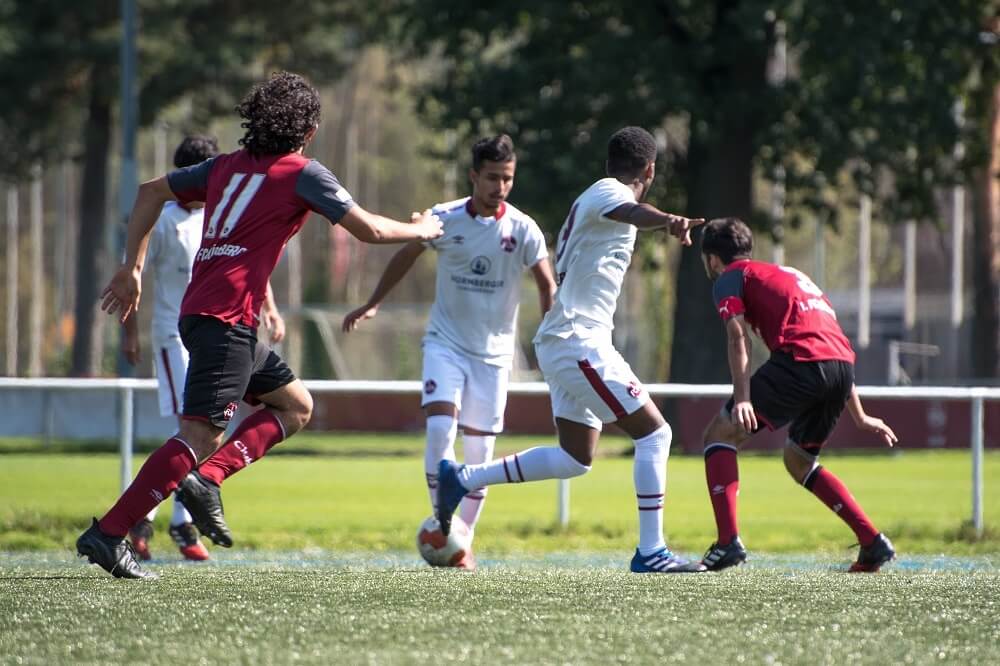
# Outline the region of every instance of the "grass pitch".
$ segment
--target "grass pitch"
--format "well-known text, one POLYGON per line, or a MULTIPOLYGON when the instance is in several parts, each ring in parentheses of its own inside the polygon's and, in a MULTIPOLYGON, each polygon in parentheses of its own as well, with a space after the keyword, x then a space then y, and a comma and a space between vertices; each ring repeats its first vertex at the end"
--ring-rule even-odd
POLYGON ((622 571, 618 559, 577 563, 554 560, 486 565, 473 574, 414 566, 413 559, 367 561, 364 557, 243 560, 224 556, 208 566, 172 564, 161 568, 160 582, 117 581, 98 571, 59 558, 24 554, 0 560, 0 663, 110 663, 135 662, 388 664, 469 663, 592 664, 661 662, 806 664, 885 663, 996 663, 1000 656, 1000 572, 980 562, 978 571, 965 571, 957 560, 936 571, 929 560, 875 575, 850 575, 832 571, 830 562, 758 561, 736 571, 688 576, 631 575, 622 571))

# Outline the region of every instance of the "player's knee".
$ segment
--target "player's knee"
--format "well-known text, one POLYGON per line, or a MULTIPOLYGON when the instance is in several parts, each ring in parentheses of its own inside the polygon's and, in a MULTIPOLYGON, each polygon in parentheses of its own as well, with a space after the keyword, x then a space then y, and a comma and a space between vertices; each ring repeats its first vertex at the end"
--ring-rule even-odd
POLYGON ((796 483, 801 484, 809 473, 815 464, 815 459, 807 454, 792 442, 788 442, 785 447, 783 454, 783 460, 786 470, 796 483))
POLYGON ((740 435, 741 429, 721 414, 717 414, 706 427, 703 433, 703 445, 706 447, 715 443, 724 443, 736 446, 743 440, 740 435))
POLYGON ((281 419, 286 431, 286 437, 304 428, 308 423, 312 415, 314 404, 311 394, 307 391, 303 391, 296 395, 286 409, 282 410, 281 419))
POLYGON ((584 475, 590 471, 592 467, 593 456, 589 453, 578 452, 572 453, 564 449, 560 449, 564 455, 559 461, 559 469, 555 471, 558 478, 571 478, 584 475))

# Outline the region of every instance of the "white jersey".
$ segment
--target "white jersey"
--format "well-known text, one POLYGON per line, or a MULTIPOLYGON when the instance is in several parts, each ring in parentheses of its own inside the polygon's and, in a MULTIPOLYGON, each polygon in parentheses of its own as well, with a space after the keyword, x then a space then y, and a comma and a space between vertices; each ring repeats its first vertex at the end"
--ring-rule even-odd
POLYGON ((510 366, 513 356, 522 271, 548 257, 543 234, 533 219, 509 204, 502 204, 496 218, 484 218, 474 214, 469 197, 435 206, 433 211, 443 223, 443 236, 425 244, 438 252, 435 296, 424 340, 438 343, 493 365, 510 366))
POLYGON ((202 240, 203 208, 187 209, 172 201, 165 204, 151 235, 148 247, 145 268, 152 271, 155 278, 153 299, 152 338, 154 345, 179 336, 178 325, 180 305, 191 278, 193 262, 202 240))
POLYGON ((558 287, 553 307, 544 317, 535 339, 548 335, 566 338, 574 335, 585 337, 610 334, 613 327, 613 318, 623 281, 633 253, 637 231, 634 225, 612 220, 605 215, 624 204, 635 204, 636 199, 632 190, 615 178, 604 178, 593 184, 576 199, 558 237, 556 256, 556 272, 558 287))

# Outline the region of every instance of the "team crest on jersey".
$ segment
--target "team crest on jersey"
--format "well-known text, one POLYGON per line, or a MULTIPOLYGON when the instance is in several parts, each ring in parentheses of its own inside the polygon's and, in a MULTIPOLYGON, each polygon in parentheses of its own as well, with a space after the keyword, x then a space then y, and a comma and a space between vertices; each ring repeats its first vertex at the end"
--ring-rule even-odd
POLYGON ((514 251, 517 245, 517 242, 515 238, 511 236, 503 236, 500 244, 502 249, 506 252, 510 253, 514 251))
POLYGON ((434 393, 437 387, 436 383, 433 379, 429 379, 424 382, 424 392, 429 395, 434 393))
POLYGON ((233 418, 238 407, 238 403, 234 401, 229 403, 224 410, 224 417, 227 421, 233 418))
POLYGON ((486 257, 481 255, 474 258, 470 263, 470 270, 477 275, 484 275, 489 272, 491 265, 491 261, 486 257))
POLYGON ((642 394, 643 390, 640 384, 635 381, 630 381, 627 388, 629 395, 634 398, 638 398, 642 394))
POLYGON ((460 235, 455 235, 452 239, 455 244, 457 245, 461 245, 463 244, 465 239, 464 236, 460 235))

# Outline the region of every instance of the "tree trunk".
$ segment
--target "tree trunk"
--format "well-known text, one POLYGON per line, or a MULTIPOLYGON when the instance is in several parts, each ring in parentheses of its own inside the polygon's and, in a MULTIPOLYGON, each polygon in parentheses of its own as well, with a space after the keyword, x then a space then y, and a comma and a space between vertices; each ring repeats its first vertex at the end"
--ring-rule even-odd
POLYGON ((1000 375, 1000 83, 992 91, 988 127, 989 155, 987 163, 978 176, 974 185, 974 205, 973 294, 972 370, 975 377, 997 379, 1000 375))
MULTIPOLYGON (((692 247, 683 250, 677 277, 676 304, 670 378, 673 382, 710 383, 727 383, 730 379, 726 355, 726 340, 723 327, 712 300, 712 283, 706 276, 701 256, 699 230, 692 247)), ((735 216, 748 219, 752 209, 752 188, 753 134, 750 129, 735 124, 719 134, 719 139, 709 144, 692 141, 688 155, 688 216, 708 218, 735 216)))
POLYGON ((97 334, 98 292, 103 283, 107 263, 105 243, 109 152, 111 139, 111 100, 103 92, 104 87, 95 83, 92 88, 88 117, 84 130, 84 151, 82 181, 80 196, 80 215, 81 219, 76 280, 75 324, 71 374, 75 376, 92 376, 97 374, 97 349, 101 342, 97 334))

